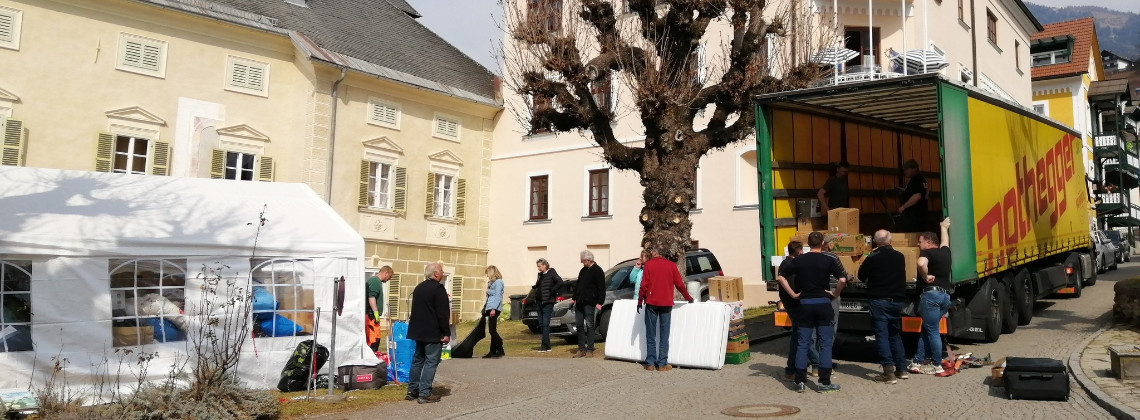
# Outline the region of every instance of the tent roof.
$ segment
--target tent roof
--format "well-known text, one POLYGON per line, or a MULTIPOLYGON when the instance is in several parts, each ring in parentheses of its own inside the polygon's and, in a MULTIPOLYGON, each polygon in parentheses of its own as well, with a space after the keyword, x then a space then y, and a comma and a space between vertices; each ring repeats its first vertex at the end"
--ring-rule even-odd
POLYGON ((0 255, 117 256, 253 256, 256 239, 256 256, 328 257, 363 258, 363 238, 306 185, 121 174, 0 166, 0 255), (264 208, 266 222, 258 233, 257 223, 264 208))

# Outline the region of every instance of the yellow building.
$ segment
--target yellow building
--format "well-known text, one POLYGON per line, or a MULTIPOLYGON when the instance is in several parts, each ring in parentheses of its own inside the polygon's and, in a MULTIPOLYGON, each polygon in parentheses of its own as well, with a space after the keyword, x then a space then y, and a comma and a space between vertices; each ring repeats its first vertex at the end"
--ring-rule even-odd
POLYGON ((418 13, 401 0, 362 3, 348 0, 268 0, 255 2, 232 0, 0 0, 0 119, 4 126, 3 164, 90 171, 304 183, 320 195, 366 239, 366 262, 371 271, 390 264, 399 276, 389 283, 393 317, 406 317, 409 292, 422 278, 426 262, 443 262, 455 308, 471 316, 481 310, 488 239, 488 184, 493 125, 501 109, 494 75, 417 22, 418 13))

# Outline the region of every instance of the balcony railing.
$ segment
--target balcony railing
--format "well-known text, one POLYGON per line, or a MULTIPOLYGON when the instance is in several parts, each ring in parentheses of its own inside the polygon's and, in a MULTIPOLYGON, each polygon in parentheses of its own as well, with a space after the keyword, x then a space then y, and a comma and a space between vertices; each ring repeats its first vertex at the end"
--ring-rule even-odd
MULTIPOLYGON (((1126 164, 1129 170, 1129 173, 1134 173, 1138 169, 1140 169, 1140 159, 1136 155, 1130 154, 1126 154, 1126 164)), ((1117 165, 1119 164, 1119 158, 1110 158, 1103 161, 1103 166, 1107 168, 1107 167, 1117 165)))
POLYGON ((1123 147, 1120 141, 1118 136, 1114 134, 1099 134, 1094 137, 1095 147, 1099 148, 1106 147, 1123 147))
POLYGON ((1101 204, 1123 204, 1123 195, 1120 193, 1103 193, 1101 194, 1097 194, 1098 199, 1099 199, 1101 204))

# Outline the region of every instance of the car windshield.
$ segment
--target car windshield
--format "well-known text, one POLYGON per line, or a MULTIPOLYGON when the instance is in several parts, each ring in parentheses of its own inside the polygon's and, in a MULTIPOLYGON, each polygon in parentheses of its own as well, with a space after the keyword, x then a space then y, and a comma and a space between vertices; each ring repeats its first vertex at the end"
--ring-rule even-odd
POLYGON ((1120 242, 1120 232, 1114 231, 1105 231, 1104 233, 1107 238, 1112 242, 1115 244, 1116 243, 1120 242))
POLYGON ((627 267, 622 267, 613 272, 611 276, 607 281, 607 290, 611 291, 624 289, 633 287, 629 279, 629 275, 633 269, 632 265, 627 267))
POLYGON ((720 267, 717 261, 710 254, 705 254, 701 255, 687 256, 688 263, 686 269, 686 275, 691 275, 710 272, 719 271, 720 267))

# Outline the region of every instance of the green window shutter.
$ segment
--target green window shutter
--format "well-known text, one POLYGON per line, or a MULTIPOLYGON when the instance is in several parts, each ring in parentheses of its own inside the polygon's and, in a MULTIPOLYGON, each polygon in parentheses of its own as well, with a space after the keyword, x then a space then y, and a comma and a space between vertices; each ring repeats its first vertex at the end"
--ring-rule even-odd
POLYGON ((361 207, 366 207, 370 205, 369 194, 369 179, 371 164, 371 162, 362 159, 360 167, 360 175, 358 195, 358 205, 361 207))
POLYGON ((274 182, 275 166, 273 158, 262 156, 259 157, 258 180, 266 182, 274 182))
POLYGON ((227 152, 221 149, 212 149, 211 153, 210 170, 210 178, 215 179, 223 179, 225 175, 225 163, 227 152))
POLYGON ((26 146, 26 138, 24 134, 23 123, 19 120, 7 119, 3 126, 3 131, 2 154, 0 154, 0 164, 8 166, 24 166, 24 150, 26 146))
POLYGON ((425 205, 425 216, 431 217, 434 216, 434 209, 435 205, 434 194, 434 189, 436 181, 436 174, 433 172, 428 172, 425 205))
POLYGON ((114 155, 115 136, 108 133, 100 133, 98 137, 96 154, 95 171, 100 172, 112 172, 113 168, 112 163, 114 155))
POLYGON ((455 182, 457 183, 456 190, 456 195, 455 218, 460 221, 465 220, 466 210, 465 212, 466 200, 466 179, 460 178, 455 182))
POLYGON ((400 274, 393 274, 388 283, 389 287, 388 294, 388 313, 390 318, 395 319, 399 319, 399 312, 400 308, 399 303, 401 301, 400 290, 400 274))
POLYGON ((394 194, 393 207, 396 212, 402 215, 406 212, 407 178, 406 168, 396 166, 395 171, 394 194))
POLYGON ((155 141, 154 144, 154 155, 151 172, 153 175, 168 176, 169 174, 169 164, 171 148, 168 142, 155 141))
POLYGON ((463 291, 462 284, 463 278, 458 276, 452 276, 451 301, 451 310, 455 313, 461 313, 462 307, 462 297, 463 291))

